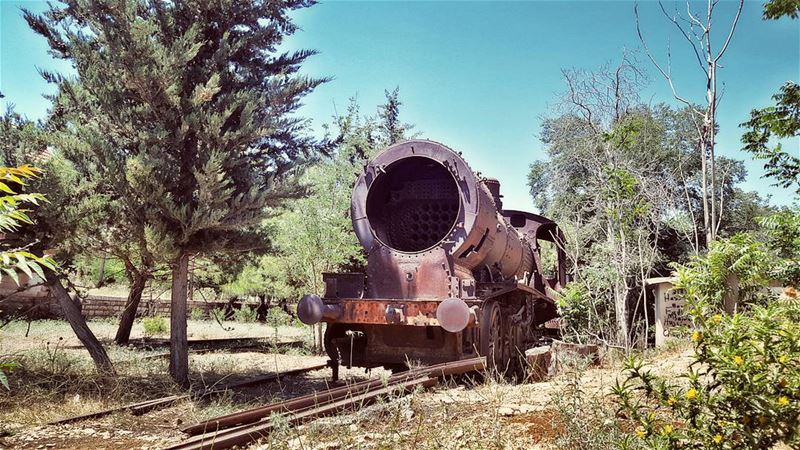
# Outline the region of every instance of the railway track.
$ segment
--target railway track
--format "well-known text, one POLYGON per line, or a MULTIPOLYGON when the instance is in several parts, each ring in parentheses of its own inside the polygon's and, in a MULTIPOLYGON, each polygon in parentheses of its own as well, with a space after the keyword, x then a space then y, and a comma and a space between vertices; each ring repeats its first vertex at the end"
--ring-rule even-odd
MULTIPOLYGON (((102 417, 119 412, 128 411, 134 415, 141 415, 156 409, 163 408, 182 400, 190 398, 191 394, 182 394, 180 395, 171 395, 116 407, 72 417, 61 419, 48 423, 48 425, 61 425, 91 419, 102 417)), ((213 387, 200 393, 197 397, 204 398, 225 393, 226 391, 274 381, 284 377, 288 377, 326 368, 327 364, 317 365, 262 375, 246 379, 241 381, 224 384, 218 387, 213 387)))
POLYGON ((384 396, 391 395, 402 395, 419 388, 429 388, 437 384, 440 378, 483 370, 485 366, 484 358, 473 358, 414 369, 393 376, 386 380, 370 380, 331 389, 212 419, 185 427, 182 431, 192 436, 184 441, 167 448, 167 450, 203 450, 210 449, 221 450, 253 442, 273 431, 273 421, 269 420, 271 414, 283 414, 290 425, 297 425, 310 420, 367 405, 384 396))

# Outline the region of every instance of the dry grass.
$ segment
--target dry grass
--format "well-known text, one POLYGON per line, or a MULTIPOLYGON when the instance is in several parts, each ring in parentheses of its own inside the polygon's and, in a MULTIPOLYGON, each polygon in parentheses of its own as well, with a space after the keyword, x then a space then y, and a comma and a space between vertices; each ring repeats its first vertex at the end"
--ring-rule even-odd
MULTIPOLYGON (((165 350, 145 351, 108 344, 116 330, 116 324, 106 321, 91 321, 90 326, 100 339, 106 342, 106 348, 120 376, 108 378, 98 376, 86 351, 80 348, 71 348, 79 344, 67 323, 58 321, 34 321, 29 328, 26 322, 14 322, 0 330, 0 361, 15 361, 21 366, 9 376, 12 390, 0 389, 0 427, 8 429, 37 425, 67 416, 77 415, 124 404, 181 392, 171 381, 167 374, 168 362, 166 358, 147 358, 165 350)), ((198 391, 218 385, 230 378, 239 378, 323 362, 324 358, 298 356, 302 350, 290 349, 293 354, 230 353, 218 352, 190 356, 194 387, 198 391)), ((189 327, 193 338, 247 337, 272 335, 274 330, 266 325, 231 323, 232 330, 224 330, 214 322, 191 321, 189 327)), ((279 329, 281 339, 292 340, 305 335, 307 330, 291 327, 279 329)), ((132 337, 141 336, 141 326, 137 323, 132 337)), ((222 405, 225 399, 217 399, 215 404, 222 405)))
MULTIPOLYGON (((580 369, 545 382, 513 385, 496 376, 445 383, 431 391, 392 396, 348 414, 322 419, 292 429, 276 417, 277 430, 251 448, 288 450, 325 449, 504 449, 601 448, 619 435, 606 421, 610 410, 605 394, 619 372, 618 358, 609 357, 600 368, 580 369), (570 407, 582 409, 583 414, 571 413, 570 407)), ((68 326, 58 321, 33 322, 30 335, 25 337, 26 323, 13 323, 0 334, 0 355, 12 353, 23 366, 11 376, 12 392, 0 392, 0 448, 33 448, 50 443, 58 448, 87 448, 101 445, 108 449, 159 448, 184 438, 178 430, 183 425, 328 387, 328 369, 202 400, 196 398, 138 417, 123 413, 61 427, 41 426, 48 421, 184 391, 172 383, 167 375, 167 359, 146 359, 154 353, 109 345, 108 349, 120 375, 114 379, 98 378, 85 350, 64 348, 75 343, 68 326)), ((325 362, 325 358, 300 354, 229 353, 219 352, 190 356, 195 391, 266 372, 279 371, 325 362)), ((225 331, 213 322, 191 323, 190 330, 204 338, 270 335, 271 329, 264 325, 235 323, 233 331, 225 331)), ((647 358, 659 362, 665 372, 681 368, 684 351, 676 347, 663 352, 647 352, 647 358), (665 353, 675 364, 663 362, 665 353)), ((101 337, 109 340, 116 328, 111 322, 95 321, 90 325, 101 337)), ((353 380, 387 375, 379 370, 368 374, 356 369, 342 371, 342 376, 353 380)), ((282 340, 302 336, 307 330, 288 327, 280 330, 282 340)))

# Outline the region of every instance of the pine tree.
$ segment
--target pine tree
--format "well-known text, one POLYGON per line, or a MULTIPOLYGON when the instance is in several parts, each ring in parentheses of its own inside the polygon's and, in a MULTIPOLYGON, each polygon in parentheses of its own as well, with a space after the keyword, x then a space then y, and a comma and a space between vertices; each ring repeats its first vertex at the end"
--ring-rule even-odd
POLYGON ((413 126, 400 122, 400 107, 402 103, 399 96, 399 87, 397 87, 391 91, 385 90, 385 103, 378 107, 378 116, 380 121, 379 128, 379 133, 381 142, 385 147, 393 144, 410 138, 409 133, 413 128, 413 126))
POLYGON ((58 143, 65 156, 91 168, 106 181, 104 188, 126 204, 128 214, 141 214, 150 248, 159 249, 155 257, 169 262, 172 272, 170 373, 177 382, 188 383, 186 305, 189 258, 205 253, 257 247, 255 227, 264 216, 265 208, 297 193, 281 183, 300 160, 314 155, 320 144, 305 134, 305 121, 294 114, 305 94, 324 81, 298 75, 301 64, 315 52, 308 50, 279 54, 276 49, 296 28, 287 14, 314 3, 309 0, 289 0, 284 2, 221 0, 216 2, 194 1, 171 2, 159 0, 84 1, 68 0, 65 7, 52 7, 44 15, 24 14, 32 29, 47 39, 53 55, 71 60, 79 74, 73 80, 47 73, 46 78, 59 84, 60 94, 56 109, 63 121, 58 143))
POLYGON ((113 365, 104 348, 88 326, 82 314, 79 299, 69 293, 65 283, 69 286, 66 272, 70 270, 78 250, 83 248, 82 223, 96 211, 96 197, 92 197, 93 189, 78 176, 73 166, 58 155, 54 155, 48 148, 48 133, 41 125, 28 121, 12 111, 7 111, 0 119, 0 163, 7 165, 21 165, 32 161, 41 168, 45 175, 29 180, 29 190, 42 194, 47 200, 28 213, 29 219, 15 227, 13 235, 5 237, 3 244, 22 247, 35 254, 42 254, 48 249, 61 265, 45 264, 36 271, 50 291, 50 295, 57 300, 65 317, 78 338, 90 354, 99 372, 114 375, 113 365))

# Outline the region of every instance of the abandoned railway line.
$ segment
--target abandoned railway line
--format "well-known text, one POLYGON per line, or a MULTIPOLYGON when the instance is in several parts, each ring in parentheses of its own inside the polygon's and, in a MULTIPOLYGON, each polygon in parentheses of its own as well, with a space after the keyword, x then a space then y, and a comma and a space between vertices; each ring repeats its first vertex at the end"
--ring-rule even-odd
MULTIPOLYGON (((166 450, 196 449, 225 449, 252 443, 270 434, 274 429, 276 423, 273 419, 275 415, 282 416, 282 422, 295 426, 323 417, 341 413, 352 412, 386 398, 395 399, 419 389, 427 389, 435 386, 443 379, 486 370, 485 358, 478 357, 468 359, 415 368, 384 378, 376 378, 336 385, 265 405, 228 414, 184 426, 179 430, 187 437, 183 440, 167 446, 166 450)), ((139 416, 174 405, 183 401, 209 399, 237 389, 268 383, 328 368, 330 364, 317 364, 294 369, 271 373, 210 387, 202 392, 170 395, 65 418, 49 422, 47 426, 61 426, 96 420, 114 414, 127 413, 133 416, 139 416)))
POLYGON ((382 397, 393 395, 403 395, 419 388, 427 389, 438 384, 440 378, 484 370, 485 362, 482 357, 469 359, 414 369, 393 376, 386 380, 375 379, 338 387, 278 402, 268 405, 212 419, 185 427, 181 430, 192 437, 167 448, 167 450, 187 450, 224 449, 253 442, 269 434, 275 425, 271 418, 273 414, 282 414, 290 425, 297 425, 313 419, 367 405, 382 397))

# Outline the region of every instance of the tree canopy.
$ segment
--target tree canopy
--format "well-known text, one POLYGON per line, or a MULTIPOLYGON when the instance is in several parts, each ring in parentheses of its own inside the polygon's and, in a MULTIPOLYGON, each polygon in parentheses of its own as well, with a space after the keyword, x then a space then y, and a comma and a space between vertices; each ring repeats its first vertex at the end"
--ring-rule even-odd
POLYGON ((250 249, 263 244, 257 228, 267 208, 297 193, 295 188, 282 182, 299 161, 315 156, 320 145, 305 132, 305 121, 295 114, 302 97, 325 80, 299 75, 300 66, 314 51, 279 52, 275 49, 296 29, 288 14, 313 3, 303 0, 276 3, 264 1, 176 2, 130 0, 121 2, 91 2, 67 1, 65 6, 53 6, 41 16, 25 11, 25 17, 33 30, 47 39, 52 55, 72 61, 77 73, 75 78, 46 73, 46 78, 60 86, 54 109, 60 123, 54 146, 79 167, 89 167, 101 190, 122 203, 124 215, 139 217, 146 237, 173 269, 172 309, 173 354, 170 367, 176 380, 188 382, 188 361, 182 344, 186 342, 185 309, 188 260, 192 254, 250 249))

